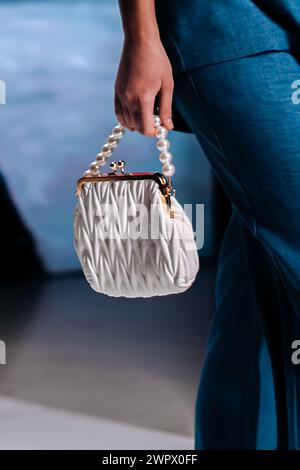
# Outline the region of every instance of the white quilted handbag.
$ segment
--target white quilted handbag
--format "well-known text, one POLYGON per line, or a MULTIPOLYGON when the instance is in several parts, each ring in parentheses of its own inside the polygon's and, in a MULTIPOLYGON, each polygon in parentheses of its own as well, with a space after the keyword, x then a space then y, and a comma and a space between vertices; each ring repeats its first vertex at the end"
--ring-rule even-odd
POLYGON ((191 222, 175 198, 171 178, 175 171, 167 138, 167 131, 160 123, 158 116, 154 116, 154 123, 156 130, 157 148, 160 152, 160 160, 162 164, 162 173, 128 173, 124 171, 124 161, 110 162, 111 171, 107 173, 99 173, 117 146, 124 133, 124 129, 119 123, 114 129, 89 169, 77 183, 77 196, 78 200, 74 216, 74 245, 85 276, 90 285, 95 291, 116 297, 148 297, 183 292, 191 286, 199 269, 198 255, 191 222))

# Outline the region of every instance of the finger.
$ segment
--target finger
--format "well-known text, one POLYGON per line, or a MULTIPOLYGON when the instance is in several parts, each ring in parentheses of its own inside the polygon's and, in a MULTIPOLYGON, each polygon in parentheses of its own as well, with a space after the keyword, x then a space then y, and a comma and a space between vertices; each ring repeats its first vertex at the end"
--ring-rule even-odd
POLYGON ((162 125, 171 130, 174 126, 172 120, 172 110, 173 88, 173 83, 170 83, 166 84, 162 84, 162 85, 159 96, 159 115, 162 125))
POLYGON ((153 119, 153 112, 155 97, 154 95, 144 95, 138 99, 138 104, 133 117, 133 124, 138 132, 144 135, 153 136, 155 131, 153 119))
POLYGON ((114 98, 114 102, 115 114, 119 123, 124 127, 125 127, 125 121, 120 101, 116 92, 115 93, 114 98))
POLYGON ((115 114, 119 123, 124 127, 129 129, 130 131, 134 131, 134 128, 127 125, 127 122, 124 115, 124 111, 117 93, 115 93, 114 105, 115 109, 115 114))
POLYGON ((132 116, 131 107, 124 105, 123 108, 123 114, 125 121, 125 128, 126 126, 129 130, 134 131, 135 129, 135 125, 134 127, 132 116))

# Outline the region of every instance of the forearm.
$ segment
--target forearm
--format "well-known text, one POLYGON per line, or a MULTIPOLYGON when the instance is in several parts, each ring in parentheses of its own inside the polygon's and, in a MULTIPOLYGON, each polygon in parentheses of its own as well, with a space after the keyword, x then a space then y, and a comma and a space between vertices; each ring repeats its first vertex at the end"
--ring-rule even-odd
POLYGON ((172 118, 172 106, 173 84, 172 69, 169 59, 160 39, 159 29, 156 21, 155 0, 119 0, 125 38, 119 66, 115 84, 115 111, 118 121, 125 127, 131 130, 136 130, 147 135, 154 135, 153 112, 158 113, 162 124, 169 129, 173 129, 172 118), (156 98, 158 102, 158 109, 154 109, 156 98))
POLYGON ((119 3, 125 40, 137 42, 146 42, 150 40, 159 40, 159 32, 156 19, 155 8, 155 0, 119 0, 119 3))

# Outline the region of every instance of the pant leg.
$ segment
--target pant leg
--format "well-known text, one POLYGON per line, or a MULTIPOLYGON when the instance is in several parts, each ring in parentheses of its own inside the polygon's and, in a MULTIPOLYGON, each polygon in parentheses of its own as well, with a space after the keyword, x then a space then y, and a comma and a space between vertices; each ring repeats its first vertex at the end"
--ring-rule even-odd
POLYGON ((177 92, 178 107, 195 133, 202 141, 203 135, 203 119, 219 143, 220 151, 218 157, 210 152, 208 156, 227 193, 244 221, 273 257, 274 263, 282 273, 285 285, 296 312, 300 315, 300 192, 300 146, 299 142, 300 126, 300 106, 293 105, 291 84, 300 76, 300 67, 296 58, 289 52, 272 52, 243 58, 193 70, 185 73, 185 86, 183 102, 177 92))
POLYGON ((269 355, 264 340, 261 323, 253 302, 246 266, 246 260, 238 213, 234 212, 229 223, 223 240, 219 258, 219 265, 216 283, 216 305, 209 336, 196 406, 196 434, 195 445, 196 449, 275 449, 277 444, 276 431, 276 417, 273 379, 269 355))
MULTIPOLYGON (((300 375, 293 365, 290 358, 291 347, 290 338, 294 335, 299 338, 299 322, 281 279, 277 270, 273 268, 273 260, 269 253, 253 235, 244 223, 240 224, 243 241, 247 269, 249 273, 252 296, 259 315, 273 366, 273 373, 276 401, 277 449, 299 449, 299 438, 298 434, 299 418, 298 402, 299 398, 299 387, 297 383, 300 375)), ((265 404, 261 403, 263 409, 265 404)))
MULTIPOLYGON (((297 368, 291 366, 290 345, 297 336, 300 308, 300 238, 298 234, 300 227, 300 186, 299 182, 300 164, 300 116, 298 108, 291 102, 291 84, 300 75, 300 68, 295 57, 287 52, 260 54, 190 71, 177 77, 175 84, 175 94, 176 106, 197 136, 215 171, 245 227, 259 243, 259 247, 268 259, 268 285, 276 279, 277 312, 281 312, 281 338, 280 345, 281 361, 285 369, 279 380, 285 383, 287 397, 285 403, 278 403, 282 395, 277 386, 277 407, 287 407, 289 436, 287 440, 289 448, 299 448, 298 433, 299 420, 298 409, 299 393, 297 368)), ((277 371, 276 341, 271 325, 271 314, 265 315, 266 302, 261 301, 262 290, 254 275, 250 273, 255 297, 258 301, 256 307, 260 314, 272 360, 273 373, 277 371)), ((246 235, 245 244, 249 260, 248 269, 259 274, 260 253, 253 253, 254 246, 246 235)))

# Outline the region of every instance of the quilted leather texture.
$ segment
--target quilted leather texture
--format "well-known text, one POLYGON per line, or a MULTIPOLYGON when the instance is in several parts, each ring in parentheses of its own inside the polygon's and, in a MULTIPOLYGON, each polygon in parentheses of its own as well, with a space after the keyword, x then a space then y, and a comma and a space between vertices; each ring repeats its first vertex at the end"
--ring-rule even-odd
POLYGON ((74 215, 74 246, 87 281, 95 291, 116 297, 151 297, 183 292, 191 286, 199 269, 199 261, 191 223, 178 202, 172 196, 172 209, 175 217, 170 218, 166 204, 156 182, 151 180, 132 180, 126 181, 87 183, 83 186, 74 215))

